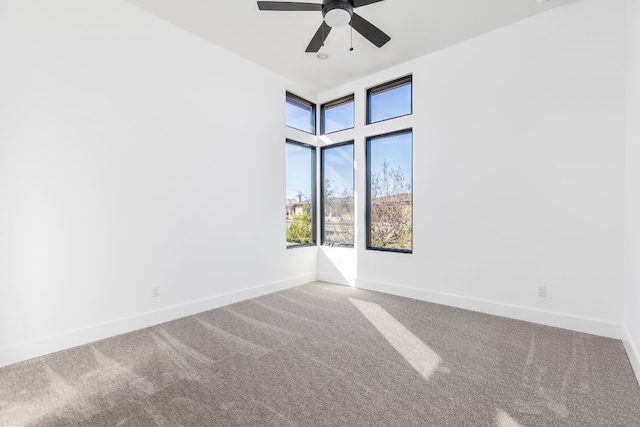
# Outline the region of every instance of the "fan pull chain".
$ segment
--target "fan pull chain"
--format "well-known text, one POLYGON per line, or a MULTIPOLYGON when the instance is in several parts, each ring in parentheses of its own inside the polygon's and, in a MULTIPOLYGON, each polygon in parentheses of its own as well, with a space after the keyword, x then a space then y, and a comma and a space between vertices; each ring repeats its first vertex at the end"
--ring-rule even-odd
POLYGON ((350 31, 351 39, 351 46, 349 50, 352 51, 354 50, 353 45, 353 27, 351 24, 350 28, 351 26, 351 33, 350 31))

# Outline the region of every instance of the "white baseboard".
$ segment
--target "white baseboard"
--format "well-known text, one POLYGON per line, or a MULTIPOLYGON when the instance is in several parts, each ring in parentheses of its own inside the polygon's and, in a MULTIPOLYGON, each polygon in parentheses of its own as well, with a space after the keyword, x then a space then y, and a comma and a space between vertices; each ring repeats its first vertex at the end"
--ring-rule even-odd
POLYGON ((27 342, 0 348, 0 367, 85 344, 184 317, 275 292, 316 281, 318 276, 313 274, 261 285, 188 303, 165 308, 155 311, 143 313, 137 315, 62 333, 27 342))
POLYGON ((355 280, 350 280, 344 277, 344 276, 319 272, 318 275, 318 280, 320 281, 347 286, 352 287, 355 285, 355 280))
POLYGON ((356 288, 371 290, 434 303, 461 308, 484 313, 520 320, 601 336, 622 340, 624 336, 623 325, 599 320, 533 309, 525 307, 500 303, 472 298, 402 286, 383 283, 368 280, 356 279, 356 288))
POLYGON ((628 331, 629 330, 624 326, 624 331, 625 337, 623 341, 626 351, 634 372, 639 385, 640 385, 640 354, 639 349, 636 345, 628 331))

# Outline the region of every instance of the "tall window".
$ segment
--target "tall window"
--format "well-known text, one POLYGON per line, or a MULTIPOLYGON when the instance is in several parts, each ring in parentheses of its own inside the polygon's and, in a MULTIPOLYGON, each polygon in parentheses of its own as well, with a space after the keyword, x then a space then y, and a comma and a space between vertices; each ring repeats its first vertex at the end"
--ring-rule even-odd
POLYGON ((315 209, 314 205, 315 195, 315 147, 293 141, 287 139, 286 148, 286 242, 288 247, 292 247, 315 244, 315 235, 314 216, 315 209))
POLYGON ((376 86, 367 90, 367 124, 374 123, 407 115, 412 114, 412 75, 376 86))
POLYGON ((367 249, 412 253, 412 129, 367 138, 367 249))
POLYGON ((326 245, 347 246, 354 246, 354 171, 353 167, 354 153, 353 141, 341 144, 322 148, 321 154, 322 214, 322 244, 326 245))
POLYGON ((302 98, 288 92, 286 92, 286 126, 294 128, 310 134, 316 134, 316 105, 302 98))
POLYGON ((354 94, 326 103, 321 106, 321 134, 327 134, 353 128, 354 126, 354 94))

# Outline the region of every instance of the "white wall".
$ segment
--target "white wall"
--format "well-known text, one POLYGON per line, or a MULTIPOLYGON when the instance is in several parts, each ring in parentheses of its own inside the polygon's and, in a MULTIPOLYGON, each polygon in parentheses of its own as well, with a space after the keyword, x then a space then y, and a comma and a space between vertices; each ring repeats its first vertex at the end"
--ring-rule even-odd
POLYGON ((308 281, 317 278, 317 248, 286 250, 284 239, 285 161, 284 92, 297 89, 272 73, 158 19, 125 2, 101 0, 0 0, 0 366, 13 362, 308 281), (151 298, 151 286, 160 286, 160 298, 151 298))
MULTIPOLYGON (((632 262, 640 251, 639 199, 638 78, 629 78, 626 138, 627 168, 624 174, 625 3, 605 0, 579 0, 508 27, 318 95, 320 103, 355 91, 357 127, 320 140, 320 144, 356 140, 356 248, 284 249, 284 138, 316 143, 316 138, 283 127, 285 89, 314 100, 316 96, 265 70, 120 1, 42 0, 0 0, 0 361, 2 365, 319 278, 618 338, 625 321, 631 346, 640 342, 640 272, 632 262), (414 128, 414 254, 375 253, 364 249, 364 137, 409 127, 414 128), (414 115, 364 127, 365 88, 410 73, 414 76, 414 115), (548 286, 547 299, 535 297, 538 284, 548 286), (623 251, 623 225, 633 232, 623 251), (152 285, 161 287, 160 298, 150 298, 152 285), (627 222, 622 215, 625 195, 627 222)), ((638 40, 638 4, 627 0, 628 14, 629 40, 638 40)), ((638 76, 637 44, 630 44, 628 75, 638 76)))
MULTIPOLYGON (((357 164, 364 165, 364 137, 407 127, 414 128, 414 252, 409 255, 364 250, 364 167, 358 169, 358 234, 356 286, 604 335, 621 337, 623 317, 624 83, 625 3, 606 0, 580 0, 447 49, 321 94, 320 103, 356 91, 358 128, 336 136, 335 140, 356 138, 357 164), (365 88, 413 72, 414 90, 414 114, 404 118, 363 127, 365 88), (536 297, 537 285, 547 285, 547 298, 536 297)), ((326 274, 332 262, 323 252, 336 253, 327 248, 320 251, 319 278, 326 274)))
POLYGON ((637 376, 640 382, 640 118, 640 3, 636 0, 627 0, 627 67, 626 162, 625 201, 625 322, 627 335, 625 345, 637 376))

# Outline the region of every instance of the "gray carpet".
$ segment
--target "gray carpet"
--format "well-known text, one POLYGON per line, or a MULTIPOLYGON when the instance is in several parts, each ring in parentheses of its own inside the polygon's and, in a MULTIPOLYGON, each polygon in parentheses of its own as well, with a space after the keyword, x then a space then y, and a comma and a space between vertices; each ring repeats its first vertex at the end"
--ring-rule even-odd
POLYGON ((2 368, 0 372, 0 426, 507 426, 640 426, 640 390, 620 341, 330 284, 314 283, 2 368))

